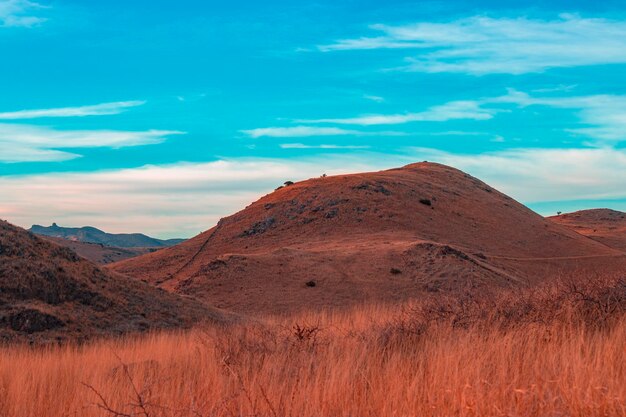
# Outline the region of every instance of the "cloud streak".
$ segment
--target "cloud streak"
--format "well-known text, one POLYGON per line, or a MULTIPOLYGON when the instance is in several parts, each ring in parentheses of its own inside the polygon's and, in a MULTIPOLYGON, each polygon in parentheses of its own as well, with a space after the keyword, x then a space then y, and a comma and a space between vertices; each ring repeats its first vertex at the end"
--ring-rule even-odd
POLYGON ((532 106, 546 106, 555 108, 572 109, 577 110, 580 121, 585 127, 566 128, 568 132, 592 138, 599 144, 614 143, 626 141, 626 96, 610 95, 573 96, 565 97, 533 97, 526 93, 510 89, 508 95, 484 101, 495 104, 500 103, 512 103, 523 107, 532 106))
POLYGON ((78 154, 61 150, 65 149, 106 147, 115 149, 124 147, 157 144, 166 140, 168 136, 180 134, 185 132, 160 130, 134 131, 100 130, 57 130, 45 127, 25 125, 0 123, 0 162, 10 163, 21 162, 42 162, 63 161, 81 157, 78 154))
POLYGON ((602 148, 582 148, 578 149, 566 148, 555 149, 533 148, 524 148, 478 154, 454 154, 432 149, 415 148, 411 151, 422 156, 426 159, 436 161, 456 167, 484 180, 499 189, 526 203, 551 201, 617 199, 626 199, 626 176, 614 174, 626 171, 626 151, 606 147, 602 148))
POLYGON ((553 20, 544 20, 525 18, 496 18, 485 16, 477 16, 444 23, 423 22, 404 25, 389 25, 377 24, 370 27, 378 36, 339 40, 331 44, 318 46, 318 50, 324 52, 356 50, 398 49, 402 51, 406 63, 401 70, 432 73, 447 72, 480 75, 497 73, 520 74, 544 71, 551 68, 626 63, 626 21, 597 18, 584 18, 577 15, 564 14, 553 20), (418 53, 409 53, 414 49, 418 53))
POLYGON ((0 0, 0 27, 25 27, 27 28, 39 25, 47 20, 46 18, 35 16, 36 11, 49 8, 40 4, 26 0, 0 0))
POLYGON ((120 102, 115 102, 76 107, 71 107, 44 109, 24 110, 10 112, 0 112, 0 120, 14 120, 25 119, 48 118, 82 117, 89 116, 99 116, 120 114, 130 108, 136 107, 145 104, 145 101, 124 101, 120 102))
POLYGON ((433 149, 411 148, 402 154, 385 155, 362 152, 350 155, 326 155, 322 157, 285 160, 271 159, 237 159, 200 163, 186 163, 87 173, 63 173, 0 177, 0 217, 26 227, 32 224, 48 224, 54 221, 68 225, 92 225, 116 232, 140 231, 162 237, 190 236, 213 226, 222 217, 236 212, 286 180, 297 181, 326 173, 330 175, 368 171, 394 167, 425 159, 452 165, 480 178, 513 197, 526 203, 543 201, 626 198, 626 177, 614 174, 626 171, 626 151, 609 148, 589 149, 517 149, 473 155, 448 153, 433 149))
POLYGON ((94 225, 113 232, 140 231, 163 237, 192 236, 213 226, 222 217, 237 211, 287 180, 298 180, 319 176, 323 173, 332 174, 362 171, 382 163, 364 163, 348 156, 338 159, 330 155, 321 160, 301 160, 295 161, 264 159, 247 159, 225 160, 203 163, 186 163, 87 173, 58 173, 54 174, 0 177, 0 217, 25 227, 35 224, 47 224, 54 221, 68 225, 94 225))
POLYGON ((375 125, 393 125, 410 123, 415 122, 442 122, 452 120, 487 120, 493 118, 497 110, 482 107, 483 102, 470 100, 464 101, 454 101, 437 106, 432 107, 422 112, 384 115, 380 114, 365 115, 349 118, 333 118, 306 120, 298 120, 295 122, 316 124, 327 123, 333 124, 350 125, 370 126, 375 125))
POLYGON ((407 134, 400 132, 370 132, 332 127, 300 126, 292 126, 290 127, 275 127, 259 128, 248 130, 242 130, 241 132, 252 138, 270 137, 279 138, 314 137, 325 136, 403 136, 407 134))
POLYGON ((589 138, 594 141, 588 144, 603 145, 626 141, 626 96, 614 95, 564 96, 532 96, 524 92, 510 89, 506 95, 491 97, 468 101, 455 101, 431 108, 422 112, 386 115, 382 114, 365 115, 349 118, 333 118, 309 120, 300 120, 296 122, 315 124, 357 125, 364 126, 405 124, 415 122, 440 122, 465 119, 478 121, 491 119, 498 113, 508 111, 506 105, 513 104, 521 107, 540 106, 562 109, 571 109, 576 111, 580 121, 578 126, 570 127, 564 127, 564 131, 589 138))
POLYGON ((285 149, 331 149, 335 150, 348 149, 369 149, 371 146, 363 145, 342 145, 328 144, 310 145, 299 143, 287 143, 283 144, 280 144, 280 148, 285 149))

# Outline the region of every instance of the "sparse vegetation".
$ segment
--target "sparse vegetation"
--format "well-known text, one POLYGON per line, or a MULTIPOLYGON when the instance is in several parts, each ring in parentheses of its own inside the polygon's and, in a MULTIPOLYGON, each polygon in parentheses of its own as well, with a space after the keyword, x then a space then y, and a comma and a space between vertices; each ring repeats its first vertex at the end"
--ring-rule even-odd
POLYGON ((364 182, 360 184, 352 187, 352 189, 357 190, 363 190, 372 193, 379 193, 388 196, 393 193, 387 188, 386 188, 384 183, 380 182, 373 183, 371 182, 364 182))
POLYGON ((270 216, 263 220, 255 223, 248 229, 241 233, 240 237, 247 237, 256 235, 264 233, 275 225, 276 219, 270 216))
POLYGON ((616 416, 626 413, 626 364, 623 348, 626 344, 626 281, 600 278, 581 283, 568 281, 526 290, 481 296, 470 293, 448 298, 439 297, 400 306, 364 306, 347 311, 310 312, 288 317, 266 317, 225 327, 212 327, 181 333, 160 333, 141 338, 129 338, 86 345, 36 349, 14 346, 0 350, 0 414, 4 417, 75 416, 147 416, 151 417, 190 416, 409 416, 535 416, 558 415, 575 417, 616 416))
POLYGON ((426 198, 423 198, 419 200, 420 203, 427 206, 432 206, 432 202, 431 200, 426 198))

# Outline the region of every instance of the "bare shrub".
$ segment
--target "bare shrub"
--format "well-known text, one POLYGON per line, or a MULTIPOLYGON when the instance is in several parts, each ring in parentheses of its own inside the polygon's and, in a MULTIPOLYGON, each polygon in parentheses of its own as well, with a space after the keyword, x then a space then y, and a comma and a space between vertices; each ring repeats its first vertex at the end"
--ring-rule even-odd
POLYGON ((292 328, 292 337, 295 345, 302 347, 306 347, 310 348, 315 346, 317 342, 318 335, 321 330, 319 326, 311 325, 303 325, 296 323, 292 328))

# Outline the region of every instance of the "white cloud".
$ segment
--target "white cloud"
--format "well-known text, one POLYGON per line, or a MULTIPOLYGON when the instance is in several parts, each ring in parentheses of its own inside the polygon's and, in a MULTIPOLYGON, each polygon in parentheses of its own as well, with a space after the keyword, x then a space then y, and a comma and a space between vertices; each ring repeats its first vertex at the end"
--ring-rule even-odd
POLYGON ((28 110, 24 110, 9 112, 0 112, 0 120, 7 120, 30 119, 50 117, 75 117, 94 116, 113 115, 121 113, 130 108, 143 105, 146 101, 124 101, 120 102, 105 103, 94 105, 74 107, 28 110))
POLYGON ((385 102, 385 98, 380 96, 364 94, 363 97, 364 98, 368 100, 373 101, 378 103, 382 103, 385 102))
POLYGON ((253 138, 268 137, 298 137, 321 136, 352 135, 360 133, 352 130, 340 129, 342 128, 326 127, 295 126, 293 127, 276 127, 260 128, 248 130, 242 130, 241 132, 253 138))
POLYGON ((532 72, 540 72, 550 68, 622 63, 626 63, 626 21, 595 18, 584 18, 577 15, 565 14, 554 20, 542 20, 525 18, 496 18, 477 16, 444 23, 425 22, 396 26, 379 24, 371 26, 380 36, 341 40, 329 45, 318 46, 321 51, 384 49, 417 49, 419 54, 406 57, 408 64, 402 68, 409 71, 432 72, 458 72, 478 75, 496 73, 522 74, 532 72))
POLYGON ((260 128, 248 130, 242 130, 241 132, 253 138, 268 137, 284 138, 303 137, 328 136, 343 136, 347 135, 358 136, 402 136, 406 134, 402 132, 369 132, 332 127, 298 126, 290 127, 276 127, 260 128))
POLYGON ((0 177, 0 217, 25 227, 35 224, 49 224, 54 221, 63 225, 92 225, 114 232, 138 231, 164 237, 191 236, 213 226, 222 217, 234 213, 287 180, 300 180, 316 176, 362 171, 384 165, 378 162, 364 162, 346 155, 340 159, 329 155, 321 159, 291 161, 287 160, 238 159, 203 163, 180 163, 171 165, 86 173, 64 173, 0 177))
POLYGON ((340 145, 328 144, 312 145, 308 145, 300 143, 286 143, 284 144, 280 144, 280 148, 285 149, 367 149, 371 146, 361 145, 340 145))
POLYGON ((479 154, 454 154, 431 149, 410 149, 400 156, 366 153, 285 160, 269 159, 237 159, 203 163, 180 163, 171 165, 86 173, 64 173, 0 177, 0 217, 22 226, 56 223, 69 226, 91 225, 115 232, 139 231, 163 237, 190 236, 211 227, 222 217, 234 213, 287 180, 297 181, 326 173, 332 175, 390 168, 425 159, 451 165, 466 171, 525 203, 542 201, 626 198, 626 176, 615 174, 626 171, 626 151, 609 148, 595 149, 521 149, 479 154))
POLYGON ((82 148, 93 148, 100 147, 117 148, 161 143, 166 140, 167 136, 184 133, 183 132, 158 130, 138 131, 92 130, 57 130, 50 128, 37 126, 0 123, 0 162, 25 162, 64 161, 81 156, 61 149, 82 148))
POLYGON ((443 131, 439 132, 432 132, 428 134, 431 136, 490 136, 491 134, 486 132, 474 131, 443 131))
POLYGON ((505 141, 504 137, 491 133, 476 131, 441 131, 437 132, 424 133, 430 136, 447 136, 470 137, 478 137, 480 136, 488 138, 492 142, 496 142, 500 143, 505 141))
POLYGON ((49 7, 37 3, 26 0, 0 0, 0 27, 31 27, 45 22, 47 19, 34 15, 35 12, 49 7))
POLYGON ((496 103, 510 103, 522 106, 531 106, 535 105, 578 110, 579 121, 586 126, 566 129, 566 131, 595 139, 600 143, 619 142, 626 141, 626 96, 608 95, 575 96, 563 97, 533 97, 525 93, 514 90, 510 90, 506 96, 485 100, 485 102, 496 103))
POLYGON ((615 175, 626 171, 626 151, 607 147, 603 148, 558 149, 532 148, 517 149, 479 154, 456 154, 430 149, 417 148, 412 151, 429 161, 435 161, 456 167, 487 182, 491 185, 521 201, 528 203, 547 201, 574 200, 621 199, 626 198, 626 175, 615 175))
POLYGON ((544 93, 565 92, 570 92, 577 88, 578 86, 577 84, 573 84, 567 85, 561 84, 555 86, 537 89, 532 90, 532 92, 539 93, 544 93))
POLYGON ((362 125, 360 126, 402 124, 414 122, 439 122, 464 119, 469 120, 487 120, 492 118, 498 110, 481 107, 483 103, 478 101, 467 100, 463 101, 455 101, 432 107, 422 112, 384 115, 380 114, 365 115, 349 118, 332 118, 308 120, 297 120, 297 122, 306 123, 327 123, 347 125, 362 125))
MULTIPOLYGON (((602 145, 626 141, 626 96, 612 95, 566 96, 533 96, 510 88, 507 94, 500 96, 483 98, 475 100, 465 100, 453 101, 432 107, 420 112, 410 112, 398 114, 369 114, 343 118, 299 119, 293 122, 305 124, 300 126, 263 128, 241 131, 251 137, 296 137, 349 135, 362 136, 394 136, 409 135, 409 133, 388 131, 378 132, 370 132, 334 126, 308 126, 321 124, 363 126, 396 125, 419 122, 443 122, 453 120, 470 120, 479 121, 492 119, 499 113, 511 111, 509 105, 513 104, 521 107, 538 106, 575 110, 580 122, 572 127, 563 127, 564 131, 593 139, 587 144, 602 145)), ((459 132, 455 135, 477 135, 476 132, 459 132)), ((451 132, 434 133, 434 135, 453 135, 451 132)), ((502 141, 501 137, 491 133, 497 141, 502 141)), ((563 91, 559 89, 550 92, 563 91)))

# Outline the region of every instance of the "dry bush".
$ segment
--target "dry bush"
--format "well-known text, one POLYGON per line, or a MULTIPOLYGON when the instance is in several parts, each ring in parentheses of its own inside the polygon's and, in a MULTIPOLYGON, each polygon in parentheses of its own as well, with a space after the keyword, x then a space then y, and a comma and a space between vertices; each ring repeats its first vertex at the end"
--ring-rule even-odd
POLYGON ((398 306, 364 306, 348 311, 307 312, 294 317, 269 317, 225 328, 210 327, 182 333, 164 333, 86 345, 35 349, 14 346, 0 350, 0 417, 112 416, 179 417, 188 416, 442 416, 617 416, 626 414, 626 340, 625 281, 618 279, 595 279, 584 283, 565 281, 532 289, 481 296, 471 294, 398 306))

